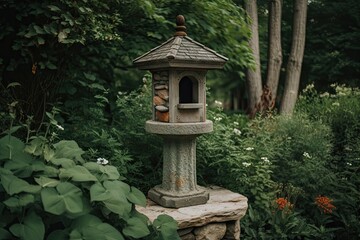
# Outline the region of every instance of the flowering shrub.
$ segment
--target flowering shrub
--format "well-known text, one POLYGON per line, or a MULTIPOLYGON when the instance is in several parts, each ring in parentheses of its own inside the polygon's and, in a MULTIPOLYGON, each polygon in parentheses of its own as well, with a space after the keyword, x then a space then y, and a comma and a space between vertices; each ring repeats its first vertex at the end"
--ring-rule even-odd
POLYGON ((333 209, 337 208, 332 204, 333 200, 325 196, 319 196, 315 198, 315 203, 324 214, 327 214, 332 213, 333 209))
POLYGON ((277 209, 280 210, 284 210, 285 208, 287 209, 291 209, 291 208, 293 205, 285 198, 278 198, 276 199, 277 209))

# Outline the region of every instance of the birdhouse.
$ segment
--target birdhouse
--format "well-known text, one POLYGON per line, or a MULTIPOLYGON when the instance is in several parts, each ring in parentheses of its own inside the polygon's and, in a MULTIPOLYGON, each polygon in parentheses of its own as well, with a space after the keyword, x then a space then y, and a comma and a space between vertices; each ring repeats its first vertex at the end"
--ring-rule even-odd
POLYGON ((177 25, 175 35, 164 43, 134 60, 134 64, 141 69, 150 70, 152 74, 153 98, 153 120, 162 122, 177 123, 206 122, 206 72, 210 69, 221 69, 228 59, 187 36, 184 17, 179 15, 176 20, 177 25))
POLYGON ((134 60, 134 64, 141 69, 150 70, 152 74, 153 102, 153 113, 152 120, 147 121, 145 127, 147 132, 159 135, 164 139, 163 154, 163 176, 162 183, 152 188, 148 194, 149 198, 162 206, 175 208, 203 204, 210 198, 206 189, 197 185, 196 172, 196 136, 213 131, 213 123, 206 119, 206 74, 208 69, 221 69, 228 59, 187 36, 184 17, 180 15, 176 18, 176 32, 174 36, 162 44, 134 60))

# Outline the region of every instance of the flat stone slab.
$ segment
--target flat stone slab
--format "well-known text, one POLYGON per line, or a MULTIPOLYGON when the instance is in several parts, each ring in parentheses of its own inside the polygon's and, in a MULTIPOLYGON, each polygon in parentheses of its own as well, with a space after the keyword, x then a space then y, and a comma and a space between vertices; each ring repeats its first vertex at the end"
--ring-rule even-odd
POLYGON ((163 135, 198 135, 211 132, 213 131, 213 125, 212 121, 208 120, 204 122, 184 123, 167 123, 150 120, 147 120, 145 126, 145 130, 150 133, 158 134, 163 135))
POLYGON ((148 199, 147 205, 146 207, 136 206, 137 210, 145 215, 153 222, 160 214, 166 214, 174 218, 178 223, 179 229, 201 226, 214 222, 224 222, 238 220, 244 216, 248 207, 247 198, 241 194, 235 193, 229 190, 215 186, 212 186, 207 189, 210 195, 209 201, 205 204, 180 208, 176 209, 172 208, 165 208, 148 199))

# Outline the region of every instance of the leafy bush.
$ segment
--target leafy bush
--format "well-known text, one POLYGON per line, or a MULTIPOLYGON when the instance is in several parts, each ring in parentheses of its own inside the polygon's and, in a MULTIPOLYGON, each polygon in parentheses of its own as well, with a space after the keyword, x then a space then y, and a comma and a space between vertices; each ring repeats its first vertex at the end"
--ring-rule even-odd
POLYGON ((99 157, 96 161, 85 161, 82 156, 85 152, 80 148, 76 142, 67 140, 55 141, 50 132, 55 128, 62 129, 51 113, 46 113, 50 118, 50 123, 46 123, 46 134, 33 136, 29 133, 24 142, 10 133, 14 133, 18 127, 14 127, 4 136, 0 140, 0 175, 1 179, 0 190, 0 212, 1 216, 0 227, 0 239, 11 239, 16 238, 33 240, 42 239, 131 239, 178 239, 176 222, 168 216, 159 216, 152 225, 147 217, 136 211, 135 204, 145 206, 146 198, 137 188, 130 186, 124 182, 116 167, 109 165, 107 160, 99 157))

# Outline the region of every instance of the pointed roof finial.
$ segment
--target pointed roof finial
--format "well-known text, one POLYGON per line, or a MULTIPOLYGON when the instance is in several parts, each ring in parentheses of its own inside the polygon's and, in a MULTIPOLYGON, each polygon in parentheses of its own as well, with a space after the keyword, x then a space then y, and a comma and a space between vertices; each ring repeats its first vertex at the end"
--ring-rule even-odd
POLYGON ((178 15, 176 18, 176 31, 174 35, 177 36, 187 36, 186 32, 185 19, 183 15, 178 15))

